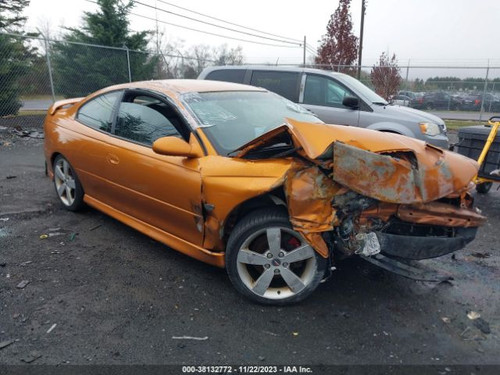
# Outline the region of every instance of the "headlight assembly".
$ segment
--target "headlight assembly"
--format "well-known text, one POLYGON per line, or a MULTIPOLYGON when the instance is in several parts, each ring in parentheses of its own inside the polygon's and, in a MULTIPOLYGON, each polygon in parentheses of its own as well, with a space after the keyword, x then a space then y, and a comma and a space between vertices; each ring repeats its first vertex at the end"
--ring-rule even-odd
POLYGON ((431 136, 439 135, 441 132, 441 131, 438 125, 434 123, 426 122, 421 122, 423 123, 419 123, 420 129, 423 134, 431 136))

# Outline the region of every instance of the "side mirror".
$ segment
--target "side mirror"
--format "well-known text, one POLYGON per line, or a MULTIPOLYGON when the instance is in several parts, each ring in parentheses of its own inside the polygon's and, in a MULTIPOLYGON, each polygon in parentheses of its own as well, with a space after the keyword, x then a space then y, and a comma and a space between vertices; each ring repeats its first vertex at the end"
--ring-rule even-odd
POLYGON ((358 109, 359 107, 359 99, 355 97, 350 96, 346 96, 343 100, 342 102, 343 106, 347 107, 351 109, 358 109))
POLYGON ((169 136, 171 137, 163 137, 156 140, 153 144, 152 148, 155 153, 168 156, 178 156, 190 158, 194 158, 202 156, 199 150, 191 144, 190 144, 179 138, 169 136))

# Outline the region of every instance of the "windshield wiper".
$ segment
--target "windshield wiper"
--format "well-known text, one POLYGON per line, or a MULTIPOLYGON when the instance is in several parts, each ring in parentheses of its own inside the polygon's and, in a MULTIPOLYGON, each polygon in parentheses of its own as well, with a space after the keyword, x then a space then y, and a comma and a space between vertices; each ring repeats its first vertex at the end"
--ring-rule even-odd
POLYGON ((372 104, 383 106, 385 106, 389 104, 388 102, 372 102, 372 104))

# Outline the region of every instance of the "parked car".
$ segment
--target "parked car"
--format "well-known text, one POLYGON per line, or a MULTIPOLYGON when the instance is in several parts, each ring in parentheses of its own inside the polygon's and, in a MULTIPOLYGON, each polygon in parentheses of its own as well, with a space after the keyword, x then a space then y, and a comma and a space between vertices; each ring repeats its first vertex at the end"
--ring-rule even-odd
POLYGON ((477 111, 481 110, 481 106, 484 106, 484 111, 493 112, 500 111, 500 99, 494 95, 490 93, 483 94, 477 94, 466 96, 463 100, 461 104, 461 109, 464 110, 477 111), (484 97, 484 105, 483 103, 483 95, 484 97))
POLYGON ((396 272, 408 274, 411 267, 398 260, 432 258, 458 250, 474 239, 478 227, 485 219, 472 208, 472 198, 467 192, 479 166, 475 161, 411 138, 358 128, 324 124, 307 110, 267 90, 231 83, 195 80, 168 80, 130 83, 110 87, 85 97, 56 102, 49 110, 45 122, 45 156, 48 172, 62 206, 73 212, 87 204, 187 255, 213 265, 226 268, 230 279, 237 290, 254 301, 269 304, 285 304, 299 301, 310 294, 342 258, 356 255, 396 272))
POLYGON ((432 110, 432 109, 451 110, 457 110, 460 106, 460 102, 449 94, 445 92, 431 92, 425 93, 422 97, 416 98, 411 101, 410 105, 412 108, 432 110))
POLYGON ((291 67, 257 66, 220 66, 205 68, 197 79, 203 79, 243 83, 265 88, 281 95, 294 102, 302 105, 314 113, 323 121, 331 124, 348 125, 404 135, 425 141, 431 144, 447 149, 449 144, 444 121, 438 117, 431 114, 404 107, 390 106, 388 102, 359 81, 349 75, 322 70, 291 67))
POLYGON ((411 99, 416 99, 418 95, 414 92, 405 90, 402 90, 398 92, 398 95, 402 95, 407 97, 411 99))
POLYGON ((403 95, 397 95, 393 97, 391 101, 391 104, 395 105, 406 106, 406 107, 409 106, 411 99, 410 97, 403 95))

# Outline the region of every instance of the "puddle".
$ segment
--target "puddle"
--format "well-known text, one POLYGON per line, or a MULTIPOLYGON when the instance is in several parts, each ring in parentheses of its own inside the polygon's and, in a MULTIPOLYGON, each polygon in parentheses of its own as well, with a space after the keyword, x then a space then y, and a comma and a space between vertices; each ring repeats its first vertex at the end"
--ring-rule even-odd
POLYGON ((7 237, 9 233, 8 232, 6 228, 0 228, 0 238, 7 237))

